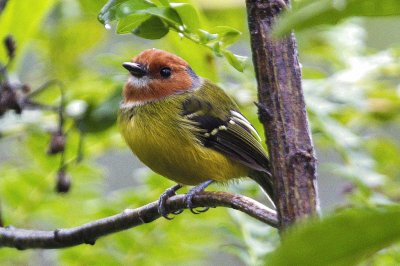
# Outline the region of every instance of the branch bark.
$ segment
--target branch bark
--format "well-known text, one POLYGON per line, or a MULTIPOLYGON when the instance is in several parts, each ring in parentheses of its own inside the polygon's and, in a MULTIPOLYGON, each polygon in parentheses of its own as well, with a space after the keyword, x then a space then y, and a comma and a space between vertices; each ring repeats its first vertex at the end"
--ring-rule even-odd
POLYGON ((299 219, 316 213, 318 204, 316 176, 316 160, 308 123, 301 81, 301 72, 297 54, 296 40, 293 34, 279 40, 272 38, 272 28, 281 11, 291 4, 289 0, 246 0, 246 2, 254 65, 257 78, 259 103, 258 104, 260 120, 263 124, 266 132, 274 180, 275 202, 277 207, 280 229, 283 230, 299 219))
MULTIPOLYGON (((45 231, 21 229, 10 227, 0 228, 0 247, 13 247, 21 250, 34 248, 51 249, 68 247, 83 244, 89 244, 94 245, 96 240, 100 237, 148 223, 160 218, 157 208, 158 202, 156 201, 135 209, 128 209, 119 214, 91 222, 77 227, 66 229, 58 229, 50 231, 45 231)), ((278 227, 278 221, 276 212, 256 201, 247 197, 240 195, 223 192, 203 192, 194 196, 193 201, 195 207, 227 207, 241 211, 261 221, 274 227, 278 227)), ((177 195, 167 200, 167 208, 172 212, 187 208, 185 199, 185 195, 177 195)))

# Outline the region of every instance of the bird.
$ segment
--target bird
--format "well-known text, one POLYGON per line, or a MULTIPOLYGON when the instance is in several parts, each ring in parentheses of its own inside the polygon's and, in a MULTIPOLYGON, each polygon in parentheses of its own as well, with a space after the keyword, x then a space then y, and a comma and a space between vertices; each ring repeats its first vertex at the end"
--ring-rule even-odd
MULTIPOLYGON (((185 60, 174 54, 154 48, 145 50, 121 65, 130 73, 122 91, 123 99, 119 105, 118 122, 121 133, 127 144, 139 160, 155 172, 177 183, 176 185, 166 190, 160 197, 158 204, 158 213, 168 219, 172 219, 166 207, 166 200, 170 197, 176 195, 176 191, 185 185, 194 186, 186 195, 186 205, 194 213, 200 213, 208 208, 196 211, 193 207, 193 196, 201 192, 212 183, 225 183, 245 177, 249 177, 259 184, 269 197, 273 199, 273 183, 267 151, 262 147, 261 140, 256 130, 240 111, 238 106, 220 87, 208 80, 197 75, 185 60)), ((178 214, 183 210, 173 213, 178 214)))

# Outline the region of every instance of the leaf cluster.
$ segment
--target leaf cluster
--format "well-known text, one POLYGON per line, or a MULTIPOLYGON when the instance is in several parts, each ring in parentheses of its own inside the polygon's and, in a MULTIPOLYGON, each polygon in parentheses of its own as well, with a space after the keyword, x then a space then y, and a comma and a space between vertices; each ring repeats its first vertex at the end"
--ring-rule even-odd
POLYGON ((162 38, 171 30, 177 32, 180 36, 211 49, 218 56, 224 56, 233 67, 242 72, 244 68, 246 57, 236 55, 226 49, 240 38, 241 32, 228 26, 218 26, 208 31, 200 28, 200 19, 194 6, 188 3, 172 3, 167 0, 160 1, 157 3, 146 0, 110 0, 102 9, 99 14, 98 18, 108 29, 112 21, 117 21, 116 32, 120 34, 132 33, 143 38, 152 40, 162 38))

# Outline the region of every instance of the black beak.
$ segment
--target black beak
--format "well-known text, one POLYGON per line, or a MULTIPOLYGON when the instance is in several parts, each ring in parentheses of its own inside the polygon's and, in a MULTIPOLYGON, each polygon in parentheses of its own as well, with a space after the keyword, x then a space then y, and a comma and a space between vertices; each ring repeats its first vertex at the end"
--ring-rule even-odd
POLYGON ((126 69, 134 76, 138 78, 145 76, 148 73, 146 69, 143 65, 136 63, 129 62, 125 62, 121 65, 126 69))

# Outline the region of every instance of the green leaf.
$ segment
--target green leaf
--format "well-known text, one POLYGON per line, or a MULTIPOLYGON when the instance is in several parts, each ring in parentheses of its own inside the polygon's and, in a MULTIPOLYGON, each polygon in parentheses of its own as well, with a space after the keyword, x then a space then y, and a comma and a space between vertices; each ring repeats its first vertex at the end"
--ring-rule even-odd
MULTIPOLYGON (((47 13, 57 1, 51 0, 41 0, 39 1, 35 1, 35 5, 29 5, 24 1, 8 1, 8 2, 0 16, 0 38, 1 44, 7 35, 12 34, 17 43, 17 51, 16 55, 18 56, 22 55, 22 51, 28 41, 37 31, 42 21, 47 13)), ((1 46, 0 53, 0 61, 5 62, 7 57, 4 49, 1 46)))
POLYGON ((83 119, 79 121, 77 125, 80 130, 87 133, 91 133, 103 131, 109 128, 115 124, 118 113, 119 103, 121 102, 122 98, 119 85, 109 96, 109 97, 95 107, 91 107, 89 111, 88 111, 83 119))
POLYGON ((171 3, 170 6, 179 16, 182 22, 183 26, 184 26, 191 31, 194 31, 198 29, 200 24, 198 15, 195 9, 191 4, 183 3, 171 3))
POLYGON ((159 17, 155 16, 151 16, 150 18, 140 24, 141 25, 131 32, 140 37, 147 39, 159 39, 166 35, 167 34, 169 30, 168 25, 165 24, 159 17))
POLYGON ((136 28, 143 22, 151 17, 151 15, 147 14, 133 14, 121 19, 118 22, 116 32, 120 34, 123 34, 130 33, 136 28))
POLYGON ((167 23, 174 25, 182 25, 182 22, 179 17, 175 10, 169 7, 151 7, 153 8, 148 8, 145 10, 143 10, 144 13, 154 15, 152 16, 156 16, 163 20, 167 23))
POLYGON ((221 51, 221 49, 220 42, 215 42, 213 46, 212 45, 213 49, 213 50, 216 55, 221 57, 222 56, 221 51))
POLYGON ((228 50, 224 50, 222 53, 230 64, 231 65, 236 69, 241 72, 245 71, 244 70, 244 66, 247 59, 247 57, 241 56, 234 54, 228 50))
POLYGON ((110 23, 112 21, 124 18, 137 12, 137 11, 147 9, 155 6, 154 4, 148 1, 144 0, 110 0, 104 6, 101 10, 98 16, 98 20, 104 24, 110 23))
POLYGON ((165 6, 169 6, 170 4, 168 0, 157 0, 159 1, 161 5, 165 6))
POLYGON ((218 35, 216 34, 212 34, 204 30, 200 29, 197 32, 198 37, 199 35, 199 39, 201 44, 205 44, 209 42, 218 38, 218 35))
POLYGON ((400 1, 396 0, 325 0, 318 0, 316 1, 302 1, 293 7, 293 10, 285 14, 278 22, 274 32, 275 36, 282 36, 289 33, 292 29, 297 31, 325 24, 335 25, 336 24, 343 19, 353 16, 366 16, 370 17, 379 16, 400 16, 400 1))
POLYGON ((354 265, 364 259, 382 249, 400 240, 400 206, 387 206, 373 209, 350 209, 321 220, 315 220, 291 229, 286 234, 281 246, 267 257, 267 263, 274 266, 285 265, 309 266, 316 265, 354 265))
POLYGON ((237 41, 240 37, 242 33, 239 31, 231 27, 225 26, 217 26, 210 32, 217 34, 218 34, 218 40, 222 43, 222 47, 226 47, 237 41))

